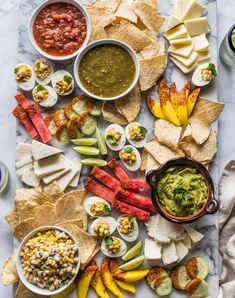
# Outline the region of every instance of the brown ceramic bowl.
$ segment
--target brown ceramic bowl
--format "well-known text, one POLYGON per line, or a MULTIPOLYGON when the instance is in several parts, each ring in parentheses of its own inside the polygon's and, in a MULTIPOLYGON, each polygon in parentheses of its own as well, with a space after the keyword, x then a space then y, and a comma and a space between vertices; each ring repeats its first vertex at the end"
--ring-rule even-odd
POLYGON ((152 193, 152 199, 155 205, 157 212, 162 215, 166 219, 175 223, 189 223, 194 221, 207 214, 211 214, 215 213, 218 209, 219 205, 218 201, 214 198, 214 187, 212 179, 207 169, 200 163, 192 159, 183 157, 181 158, 171 159, 161 166, 159 169, 148 172, 146 178, 149 183, 151 187, 152 193), (195 167, 205 178, 206 183, 208 188, 207 199, 203 207, 196 212, 195 214, 187 216, 176 216, 169 213, 164 207, 160 201, 157 194, 156 185, 167 168, 176 165, 182 165, 195 167))

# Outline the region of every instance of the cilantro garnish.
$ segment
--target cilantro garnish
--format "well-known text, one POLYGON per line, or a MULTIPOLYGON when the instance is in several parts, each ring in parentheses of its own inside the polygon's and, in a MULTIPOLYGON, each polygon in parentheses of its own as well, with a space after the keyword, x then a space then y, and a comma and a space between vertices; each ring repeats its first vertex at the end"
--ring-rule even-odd
POLYGON ((145 136, 147 133, 148 132, 146 128, 142 126, 139 126, 140 132, 141 135, 145 136))
POLYGON ((113 240, 112 237, 108 237, 105 239, 105 243, 109 246, 113 244, 113 240))
POLYGON ((15 75, 19 70, 19 68, 15 68, 14 71, 15 75))
POLYGON ((133 152, 133 148, 131 147, 125 147, 124 150, 125 153, 132 153, 133 152))
POLYGON ((215 64, 211 63, 209 63, 208 67, 208 71, 209 69, 212 73, 213 77, 216 77, 218 73, 217 74, 217 70, 215 64))
POLYGON ((183 207, 181 206, 183 206, 185 202, 187 202, 189 196, 189 192, 185 189, 181 187, 177 187, 174 191, 174 200, 177 206, 181 208, 183 207))
POLYGON ((114 137, 109 135, 108 136, 107 134, 106 139, 111 145, 115 145, 116 143, 116 141, 114 137))
POLYGON ((38 85, 37 88, 37 92, 41 91, 46 90, 46 88, 40 85, 38 85))
POLYGON ((108 215, 110 212, 110 207, 109 209, 108 204, 107 206, 105 203, 104 208, 103 210, 105 215, 108 215))
POLYGON ((128 216, 128 219, 130 223, 133 223, 135 219, 135 217, 133 216, 128 216))
POLYGON ((66 83, 71 84, 72 82, 72 77, 71 77, 67 75, 66 74, 63 78, 63 79, 66 83))
POLYGON ((39 62, 35 64, 36 69, 39 70, 40 68, 40 63, 39 62))

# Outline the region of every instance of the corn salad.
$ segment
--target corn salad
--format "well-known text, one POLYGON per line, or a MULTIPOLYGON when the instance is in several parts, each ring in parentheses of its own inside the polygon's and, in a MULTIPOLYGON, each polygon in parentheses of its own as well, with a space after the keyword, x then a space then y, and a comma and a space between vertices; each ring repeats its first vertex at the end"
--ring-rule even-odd
POLYGON ((110 210, 108 206, 103 202, 95 202, 91 204, 90 205, 90 210, 94 216, 104 216, 109 214, 110 212, 110 210))
POLYGON ((115 129, 109 129, 107 132, 106 136, 106 140, 112 145, 118 145, 121 139, 122 135, 122 133, 121 133, 115 129))
POLYGON ((121 241, 117 238, 113 236, 111 236, 106 239, 106 248, 110 254, 114 254, 120 251, 121 247, 121 241))
POLYGON ((93 229, 94 235, 98 237, 103 239, 104 238, 108 237, 110 234, 110 228, 108 222, 105 220, 101 220, 99 221, 95 224, 95 225, 93 229))
POLYGON ((46 59, 42 58, 43 59, 39 59, 34 65, 34 68, 33 68, 36 75, 40 80, 44 80, 49 77, 49 76, 52 72, 52 70, 51 66, 47 61, 46 59))
POLYGON ((144 139, 147 132, 146 128, 145 128, 142 126, 137 124, 133 124, 131 125, 130 125, 128 130, 129 132, 130 139, 134 141, 139 141, 144 139))
POLYGON ((68 80, 62 79, 64 80, 61 80, 57 82, 56 82, 55 86, 57 93, 63 95, 69 92, 73 87, 73 85, 72 80, 68 80))
POLYGON ((212 71, 207 68, 205 68, 201 70, 201 77, 203 81, 210 81, 214 78, 213 77, 212 71))
POLYGON ((52 291, 57 289, 68 283, 76 273, 76 268, 79 260, 78 257, 78 249, 76 245, 66 233, 58 230, 50 230, 43 232, 39 232, 24 245, 20 254, 21 263, 24 270, 24 275, 29 282, 41 288, 48 289, 52 291))
POLYGON ((131 147, 126 147, 128 148, 124 148, 120 153, 120 158, 126 163, 131 166, 131 165, 135 164, 136 160, 137 162, 137 157, 135 152, 134 151, 131 147))
POLYGON ((130 234, 133 230, 134 226, 134 222, 135 218, 131 216, 122 216, 119 221, 118 223, 119 227, 121 233, 126 234, 130 234))
POLYGON ((16 81, 21 82, 26 82, 31 78, 32 74, 32 72, 30 68, 26 65, 20 65, 15 68, 15 77, 16 81))

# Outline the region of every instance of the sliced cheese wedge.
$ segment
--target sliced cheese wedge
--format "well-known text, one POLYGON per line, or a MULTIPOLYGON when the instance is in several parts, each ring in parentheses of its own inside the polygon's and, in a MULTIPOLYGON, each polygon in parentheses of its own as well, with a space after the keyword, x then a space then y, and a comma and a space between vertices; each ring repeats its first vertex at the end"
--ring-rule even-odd
POLYGON ((24 166, 17 170, 17 174, 20 180, 21 179, 22 179, 24 171, 28 169, 33 169, 33 163, 29 163, 31 164, 28 164, 24 166))
POLYGON ((161 252, 162 246, 161 244, 151 239, 145 239, 144 248, 144 253, 145 259, 150 260, 160 260, 162 256, 161 252))
POLYGON ((33 162, 32 158, 33 157, 29 155, 25 155, 25 157, 24 157, 20 160, 16 162, 16 168, 19 169, 27 165, 28 164, 32 163, 33 162))
POLYGON ((182 64, 186 67, 190 67, 196 62, 198 55, 195 51, 193 51, 190 56, 186 58, 178 55, 174 54, 171 53, 171 56, 182 64))
POLYGON ((181 241, 176 241, 175 243, 177 255, 178 255, 178 262, 179 262, 188 254, 189 250, 181 241))
POLYGON ((193 50, 193 49, 192 45, 170 45, 169 49, 168 47, 168 52, 174 54, 181 56, 186 58, 190 56, 193 50))
POLYGON ((176 39, 172 40, 169 41, 170 45, 181 45, 192 44, 192 38, 188 35, 187 37, 183 38, 176 39))
POLYGON ((178 255, 176 249, 175 243, 172 241, 168 244, 164 244, 162 247, 162 260, 165 266, 166 265, 167 265, 177 261, 178 259, 178 255))
POLYGON ((187 8, 188 5, 190 4, 191 0, 176 0, 175 7, 175 11, 176 15, 180 20, 182 17, 182 16, 187 8))
POLYGON ((185 246, 189 249, 193 248, 192 247, 191 240, 188 234, 186 234, 185 238, 182 240, 181 240, 184 245, 185 246))
POLYGON ((182 20, 187 20, 201 17, 206 8, 206 7, 201 4, 200 3, 196 1, 193 1, 189 3, 189 4, 186 8, 182 16, 182 20))
POLYGON ((160 243, 170 243, 171 240, 170 239, 167 235, 167 231, 165 223, 162 217, 158 214, 157 215, 151 216, 146 225, 148 233, 148 235, 156 241, 160 243))
POLYGON ((77 166, 75 166, 70 160, 70 164, 71 168, 68 172, 68 173, 62 176, 58 179, 57 178, 57 182, 60 186, 63 191, 68 187, 70 183, 76 175, 78 173, 78 169, 77 166))
POLYGON ((69 184, 69 186, 73 187, 77 187, 79 182, 81 172, 82 168, 82 164, 78 158, 72 160, 73 164, 77 167, 78 171, 78 172, 69 184))
POLYGON ((63 169, 67 166, 67 162, 62 154, 55 154, 57 155, 50 156, 34 162, 34 170, 36 175, 42 178, 43 177, 54 173, 59 171, 63 169))
POLYGON ((192 42, 194 50, 198 52, 204 52, 208 50, 209 48, 209 44, 208 39, 207 39, 205 34, 201 34, 201 35, 196 36, 192 38, 192 42))
POLYGON ((37 141, 35 140, 33 140, 32 145, 32 154, 34 159, 37 160, 41 160, 41 159, 49 157, 62 152, 62 150, 56 148, 45 144, 37 141))
POLYGON ((165 29, 165 33, 166 32, 175 27, 178 25, 180 25, 182 23, 182 19, 181 21, 176 15, 171 15, 168 21, 167 25, 165 29))
POLYGON ((196 61, 191 67, 186 67, 181 63, 179 61, 172 57, 170 57, 170 58, 181 71, 186 74, 190 73, 194 70, 195 70, 198 65, 196 61))
POLYGON ((181 25, 179 25, 175 27, 164 33, 164 36, 169 40, 177 39, 180 38, 187 37, 188 35, 186 28, 182 23, 181 25))
POLYGON ((68 164, 68 168, 67 166, 66 168, 54 173, 44 177, 42 179, 45 184, 49 184, 55 180, 66 174, 71 168, 68 164))
POLYGON ((198 52, 197 62, 199 62, 207 60, 211 58, 211 55, 209 50, 205 52, 198 52))
POLYGON ((208 22, 206 17, 200 17, 202 18, 197 18, 189 20, 186 20, 184 23, 190 36, 201 35, 201 34, 205 34, 209 33, 208 22))
POLYGON ((191 227, 188 225, 184 225, 184 227, 189 236, 193 243, 196 243, 200 241, 204 238, 204 235, 191 227))
POLYGON ((164 219, 167 232, 167 236, 172 240, 174 241, 178 241, 184 239, 185 237, 185 231, 182 225, 173 223, 168 221, 164 219))
POLYGON ((32 187, 36 187, 39 186, 40 182, 41 179, 36 175, 35 176, 34 169, 32 168, 28 168, 24 170, 23 174, 22 179, 21 181, 27 185, 32 187))
POLYGON ((20 161, 22 159, 27 156, 32 156, 32 152, 31 148, 32 148, 31 144, 25 143, 18 143, 16 147, 16 161, 20 161))

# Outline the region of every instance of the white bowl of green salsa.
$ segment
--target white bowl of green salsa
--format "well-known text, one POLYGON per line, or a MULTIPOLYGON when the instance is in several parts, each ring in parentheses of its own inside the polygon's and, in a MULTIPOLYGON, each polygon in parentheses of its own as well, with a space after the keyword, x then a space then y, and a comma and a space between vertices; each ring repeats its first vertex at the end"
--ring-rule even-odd
POLYGON ((126 95, 134 88, 138 81, 140 73, 140 66, 138 57, 132 48, 126 44, 117 40, 109 39, 104 39, 95 41, 86 46, 78 55, 75 61, 74 68, 74 77, 80 89, 88 96, 101 100, 113 100, 118 99, 126 95))

